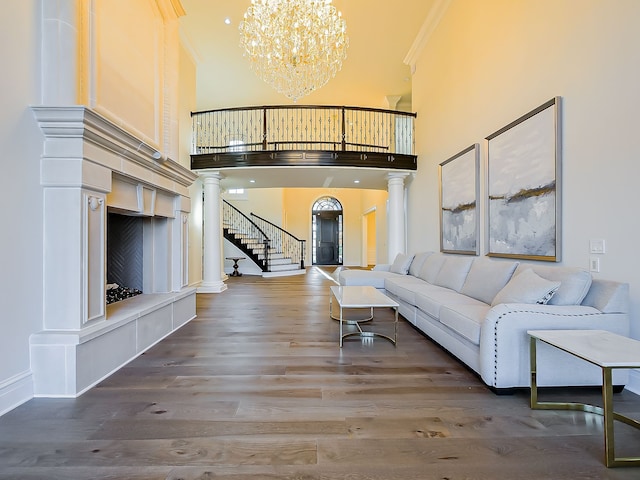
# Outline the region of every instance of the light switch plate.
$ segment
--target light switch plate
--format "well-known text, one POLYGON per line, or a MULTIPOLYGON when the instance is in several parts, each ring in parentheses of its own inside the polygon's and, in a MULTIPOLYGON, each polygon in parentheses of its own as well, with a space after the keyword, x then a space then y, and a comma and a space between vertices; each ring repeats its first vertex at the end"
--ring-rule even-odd
POLYGON ((590 253, 595 254, 604 254, 605 252, 605 240, 603 239, 591 239, 590 242, 590 253))
POLYGON ((600 272, 600 259, 597 257, 590 257, 590 271, 596 273, 600 272))

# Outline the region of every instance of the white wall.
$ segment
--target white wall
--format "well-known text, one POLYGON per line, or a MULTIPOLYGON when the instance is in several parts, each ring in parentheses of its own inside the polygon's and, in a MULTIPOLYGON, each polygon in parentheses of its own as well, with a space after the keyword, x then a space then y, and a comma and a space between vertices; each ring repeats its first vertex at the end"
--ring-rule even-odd
POLYGON ((0 163, 2 170, 0 177, 0 190, 5 203, 3 210, 3 231, 0 237, 0 325, 2 332, 0 336, 0 414, 12 406, 29 398, 32 394, 29 352, 29 335, 39 329, 42 315, 42 261, 43 257, 42 238, 42 192, 39 184, 41 143, 40 133, 29 106, 39 102, 39 34, 34 31, 34 23, 38 21, 38 1, 11 1, 11 8, 5 8, 0 16, 0 31, 6 41, 0 42, 0 58, 3 68, 0 93, 0 163))
MULTIPOLYGON (((409 251, 439 248, 437 165, 473 143, 480 142, 483 160, 486 153, 485 137, 554 96, 561 96, 563 105, 563 242, 563 264, 589 268, 589 239, 606 239, 607 252, 599 258, 601 270, 595 277, 630 282, 632 303, 632 337, 640 339, 640 258, 637 239, 640 234, 637 209, 640 193, 637 183, 640 176, 637 141, 640 100, 640 34, 636 24, 640 14, 640 2, 633 0, 610 2, 599 0, 539 0, 533 1, 515 0, 453 0, 444 17, 419 56, 413 81, 413 109, 419 113, 416 124, 418 173, 409 190, 409 251)), ((481 236, 482 254, 486 253, 484 232, 481 236)), ((481 200, 483 209, 485 192, 483 176, 481 200)), ((632 383, 637 391, 640 386, 637 375, 632 383)))

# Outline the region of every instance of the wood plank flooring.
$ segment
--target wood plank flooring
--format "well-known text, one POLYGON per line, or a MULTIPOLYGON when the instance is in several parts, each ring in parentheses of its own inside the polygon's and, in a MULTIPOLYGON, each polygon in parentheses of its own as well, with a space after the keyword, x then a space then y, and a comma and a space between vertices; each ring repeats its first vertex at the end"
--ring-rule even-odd
MULTIPOLYGON (((640 468, 607 469, 603 463, 602 418, 580 412, 530 411, 527 392, 497 397, 470 371, 401 319, 397 348, 384 339, 349 338, 341 350, 338 346, 338 324, 328 317, 328 292, 331 281, 312 266, 304 276, 265 279, 246 276, 229 279, 227 292, 198 295, 197 318, 78 399, 34 399, 0 418, 0 479, 288 479, 292 480, 543 479, 640 479, 640 468)), ((620 423, 616 427, 619 455, 640 455, 640 432, 620 423)), ((547 397, 599 402, 598 390, 560 389, 541 393, 547 397)), ((614 397, 617 410, 640 418, 640 397, 626 391, 614 397)), ((378 310, 375 321, 383 328, 391 328, 391 310, 378 310)))

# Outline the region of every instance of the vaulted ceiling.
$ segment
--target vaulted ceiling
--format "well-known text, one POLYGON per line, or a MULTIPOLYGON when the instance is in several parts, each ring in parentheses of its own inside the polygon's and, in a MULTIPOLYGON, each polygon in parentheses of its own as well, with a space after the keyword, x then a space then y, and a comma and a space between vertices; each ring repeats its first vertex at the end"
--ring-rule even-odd
MULTIPOLYGON (((399 109, 411 110, 411 72, 404 60, 436 0, 334 0, 333 5, 341 11, 346 21, 350 45, 341 71, 321 89, 299 100, 299 104, 329 104, 388 108, 385 96, 400 95, 399 109)), ((290 100, 277 92, 261 80, 250 70, 248 60, 243 57, 239 42, 238 27, 246 10, 251 4, 250 0, 181 0, 186 13, 181 19, 181 35, 193 55, 197 65, 196 109, 201 110, 252 105, 289 104, 290 100), (228 17, 230 24, 224 24, 228 17)), ((334 176, 334 186, 353 186, 353 178, 345 178, 344 185, 334 176)), ((359 187, 380 188, 380 180, 359 187)), ((314 185, 326 185, 326 179, 320 178, 314 185)), ((292 179, 288 186, 297 186, 298 180, 292 179)), ((348 176, 346 171, 338 177, 348 176)))

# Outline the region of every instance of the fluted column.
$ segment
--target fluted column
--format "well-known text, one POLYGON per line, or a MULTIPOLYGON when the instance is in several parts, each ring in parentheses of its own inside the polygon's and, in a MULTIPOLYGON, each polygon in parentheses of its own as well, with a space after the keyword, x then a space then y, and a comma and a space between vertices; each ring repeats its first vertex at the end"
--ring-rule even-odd
POLYGON ((203 219, 203 280, 197 290, 198 293, 219 293, 226 290, 227 286, 222 279, 221 248, 222 250, 222 232, 220 200, 220 182, 222 175, 217 171, 200 171, 198 175, 202 176, 204 192, 203 219))
POLYGON ((390 173, 388 176, 388 262, 392 263, 398 253, 405 253, 406 246, 405 203, 405 199, 404 178, 409 175, 406 173, 390 173))

